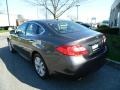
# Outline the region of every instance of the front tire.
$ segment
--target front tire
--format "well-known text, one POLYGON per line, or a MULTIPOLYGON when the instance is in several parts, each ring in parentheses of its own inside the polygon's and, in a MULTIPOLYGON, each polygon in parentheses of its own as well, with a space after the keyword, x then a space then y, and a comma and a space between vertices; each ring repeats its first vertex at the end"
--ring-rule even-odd
POLYGON ((10 52, 14 53, 15 51, 10 41, 11 40, 8 40, 8 44, 9 50, 10 52))
POLYGON ((42 79, 46 79, 48 76, 49 75, 47 67, 43 59, 39 54, 35 54, 33 59, 34 63, 34 66, 37 73, 42 79))

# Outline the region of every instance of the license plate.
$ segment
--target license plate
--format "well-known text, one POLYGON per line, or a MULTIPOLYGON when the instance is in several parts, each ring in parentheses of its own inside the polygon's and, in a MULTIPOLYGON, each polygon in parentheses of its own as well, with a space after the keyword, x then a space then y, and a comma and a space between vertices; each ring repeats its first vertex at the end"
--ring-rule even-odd
POLYGON ((92 45, 93 52, 94 51, 98 49, 98 44, 96 44, 92 45))

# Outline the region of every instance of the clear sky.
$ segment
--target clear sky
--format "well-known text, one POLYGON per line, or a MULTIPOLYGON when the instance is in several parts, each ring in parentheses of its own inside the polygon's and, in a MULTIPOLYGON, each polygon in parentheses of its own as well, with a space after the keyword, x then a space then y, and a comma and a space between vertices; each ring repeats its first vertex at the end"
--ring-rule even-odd
MULTIPOLYGON (((103 20, 109 19, 109 17, 111 6, 114 0, 86 0, 88 1, 84 1, 80 3, 79 10, 79 21, 88 22, 90 22, 92 17, 95 17, 98 23, 99 22, 103 20)), ((37 15, 37 8, 36 6, 32 6, 24 1, 25 0, 8 0, 9 10, 10 14, 16 15, 19 14, 23 15, 25 18, 32 19, 36 19, 38 18, 37 15)), ((59 18, 61 19, 65 19, 76 18, 77 16, 77 9, 78 8, 74 7, 68 11, 63 15, 59 18)), ((43 7, 39 7, 39 11, 38 15, 39 15, 39 19, 45 19, 45 11, 43 7)), ((4 11, 6 11, 5 0, 1 1, 0 2, 1 2, 0 9, 4 11)), ((51 18, 50 14, 48 14, 48 18, 51 18)))

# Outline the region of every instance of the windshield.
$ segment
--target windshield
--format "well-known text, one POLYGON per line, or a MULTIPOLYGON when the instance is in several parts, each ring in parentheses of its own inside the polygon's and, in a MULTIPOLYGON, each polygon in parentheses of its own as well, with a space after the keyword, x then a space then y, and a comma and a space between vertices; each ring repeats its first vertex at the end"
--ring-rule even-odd
POLYGON ((88 29, 83 26, 79 24, 75 23, 71 21, 58 21, 56 22, 51 22, 48 24, 51 28, 60 33, 67 33, 78 32, 85 29, 88 29))

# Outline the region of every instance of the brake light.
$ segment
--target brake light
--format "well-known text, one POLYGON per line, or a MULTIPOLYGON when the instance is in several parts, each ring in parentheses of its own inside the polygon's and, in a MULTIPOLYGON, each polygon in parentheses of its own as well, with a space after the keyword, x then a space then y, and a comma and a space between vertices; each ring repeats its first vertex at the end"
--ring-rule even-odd
POLYGON ((69 46, 67 45, 62 45, 64 46, 60 46, 56 48, 56 50, 65 55, 72 56, 85 55, 89 54, 88 53, 88 51, 85 47, 78 45, 69 46))

